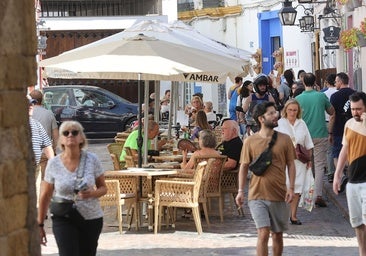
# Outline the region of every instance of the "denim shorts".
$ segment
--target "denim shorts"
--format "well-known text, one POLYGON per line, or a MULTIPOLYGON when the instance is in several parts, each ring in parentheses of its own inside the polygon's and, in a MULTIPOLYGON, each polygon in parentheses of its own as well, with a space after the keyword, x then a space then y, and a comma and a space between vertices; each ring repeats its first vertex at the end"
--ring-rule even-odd
POLYGON ((250 200, 248 203, 251 213, 252 217, 254 220, 257 229, 266 227, 270 227, 270 230, 275 233, 282 232, 288 229, 289 215, 290 211, 289 206, 286 202, 278 202, 263 200, 250 200))
POLYGON ((352 227, 355 228, 363 224, 365 224, 366 226, 366 183, 347 183, 346 189, 347 203, 348 203, 350 222, 352 227))

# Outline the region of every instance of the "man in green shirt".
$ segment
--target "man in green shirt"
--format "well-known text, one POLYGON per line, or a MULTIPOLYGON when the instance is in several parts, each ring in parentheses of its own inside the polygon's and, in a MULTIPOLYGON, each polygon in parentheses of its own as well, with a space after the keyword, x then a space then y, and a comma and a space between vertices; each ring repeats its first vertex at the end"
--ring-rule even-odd
MULTIPOLYGON (((132 131, 127 138, 123 147, 122 152, 120 156, 120 161, 125 161, 126 152, 125 148, 128 147, 132 150, 133 155, 137 155, 138 149, 138 142, 137 144, 138 136, 138 129, 137 129, 133 131, 132 131)), ((149 120, 148 123, 148 142, 147 140, 148 149, 151 149, 151 140, 155 138, 159 133, 159 127, 158 123, 152 120, 149 120)), ((158 142, 158 149, 160 149, 162 145, 166 144, 166 140, 162 140, 158 142)))
POLYGON ((314 74, 310 73, 306 73, 304 76, 303 81, 305 85, 305 91, 296 97, 296 99, 299 103, 302 109, 302 117, 307 125, 313 141, 314 146, 313 153, 314 158, 313 167, 313 171, 315 175, 315 185, 314 190, 316 197, 315 205, 321 207, 326 207, 326 204, 322 197, 322 185, 324 173, 324 169, 326 166, 326 157, 328 138, 328 131, 327 129, 324 111, 325 111, 330 115, 334 115, 334 109, 329 100, 325 94, 314 90, 316 78, 314 74))

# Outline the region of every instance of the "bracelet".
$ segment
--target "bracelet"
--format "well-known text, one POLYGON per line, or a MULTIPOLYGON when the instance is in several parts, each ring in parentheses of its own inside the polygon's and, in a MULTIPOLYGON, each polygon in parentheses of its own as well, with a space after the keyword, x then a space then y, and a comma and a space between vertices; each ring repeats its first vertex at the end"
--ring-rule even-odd
POLYGON ((38 224, 39 227, 44 227, 44 223, 40 223, 42 224, 38 224))
POLYGON ((243 192, 245 191, 242 189, 238 189, 238 193, 243 192))

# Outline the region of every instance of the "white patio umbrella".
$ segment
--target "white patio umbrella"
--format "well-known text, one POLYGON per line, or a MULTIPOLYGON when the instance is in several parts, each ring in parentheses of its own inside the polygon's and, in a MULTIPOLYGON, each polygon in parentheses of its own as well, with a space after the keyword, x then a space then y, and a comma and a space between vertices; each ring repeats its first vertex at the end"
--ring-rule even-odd
POLYGON ((141 80, 160 80, 183 81, 199 80, 203 82, 210 82, 215 83, 224 82, 227 76, 234 76, 239 73, 243 72, 241 61, 237 58, 206 52, 196 49, 163 41, 140 34, 134 37, 121 39, 117 41, 94 45, 87 47, 83 47, 63 53, 58 56, 43 60, 39 65, 46 68, 48 77, 67 78, 119 79, 138 79, 138 74, 141 74, 141 80))
MULTIPOLYGON (((47 75, 50 77, 60 77, 65 78, 65 73, 69 78, 120 79, 152 80, 190 81, 192 77, 197 78, 204 82, 218 83, 226 80, 227 75, 233 77, 242 72, 241 60, 234 57, 220 55, 203 51, 185 46, 163 41, 142 35, 139 35, 134 37, 122 39, 112 42, 94 44, 88 47, 84 46, 61 54, 58 56, 41 61, 39 65, 46 68, 47 75), (50 68, 56 72, 50 72, 50 68)), ((139 155, 141 158, 142 136, 141 125, 139 128, 139 155)), ((141 106, 142 104, 139 93, 139 121, 141 124, 141 106)), ((140 157, 139 162, 139 166, 141 166, 142 161, 140 157)))

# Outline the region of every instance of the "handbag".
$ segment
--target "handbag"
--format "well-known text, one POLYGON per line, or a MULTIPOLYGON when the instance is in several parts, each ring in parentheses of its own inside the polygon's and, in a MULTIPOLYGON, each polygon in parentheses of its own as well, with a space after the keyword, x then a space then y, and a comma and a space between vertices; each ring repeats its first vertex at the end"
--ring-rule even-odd
POLYGON ((267 149, 262 152, 258 157, 251 162, 249 166, 249 170, 253 172, 256 176, 260 176, 264 174, 264 173, 272 162, 272 150, 271 150, 276 141, 277 137, 277 133, 275 130, 267 149))
POLYGON ((303 163, 307 163, 307 162, 311 161, 311 157, 309 152, 305 147, 300 144, 297 144, 295 149, 296 151, 296 153, 297 159, 303 163))
MULTIPOLYGON (((76 216, 79 220, 81 216, 77 211, 75 201, 56 196, 53 196, 51 200, 49 208, 52 215, 56 217, 74 218, 76 216)), ((85 186, 85 183, 83 181, 84 172, 86 159, 86 153, 82 151, 81 159, 78 167, 76 171, 77 173, 77 177, 74 189, 75 192, 82 190, 81 186, 85 186)))

